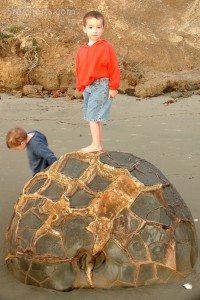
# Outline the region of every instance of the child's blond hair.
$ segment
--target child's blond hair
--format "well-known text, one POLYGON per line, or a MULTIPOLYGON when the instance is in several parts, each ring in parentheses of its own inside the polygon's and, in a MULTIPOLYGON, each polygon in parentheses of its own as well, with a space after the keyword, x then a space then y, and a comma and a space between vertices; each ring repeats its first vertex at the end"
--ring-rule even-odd
POLYGON ((23 129, 19 127, 16 127, 9 130, 6 136, 6 143, 8 148, 13 148, 21 145, 21 143, 27 140, 27 132, 23 129))

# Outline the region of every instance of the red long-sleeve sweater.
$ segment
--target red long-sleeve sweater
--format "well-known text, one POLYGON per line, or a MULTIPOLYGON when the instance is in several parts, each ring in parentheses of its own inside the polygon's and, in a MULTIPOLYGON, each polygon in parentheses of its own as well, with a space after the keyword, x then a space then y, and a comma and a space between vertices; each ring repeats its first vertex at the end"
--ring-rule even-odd
POLYGON ((77 90, 83 92, 86 86, 92 84, 93 81, 102 78, 109 78, 109 88, 113 90, 118 89, 120 80, 120 73, 117 58, 114 50, 111 44, 105 40, 100 40, 89 46, 86 42, 78 51, 76 57, 76 84, 77 90))

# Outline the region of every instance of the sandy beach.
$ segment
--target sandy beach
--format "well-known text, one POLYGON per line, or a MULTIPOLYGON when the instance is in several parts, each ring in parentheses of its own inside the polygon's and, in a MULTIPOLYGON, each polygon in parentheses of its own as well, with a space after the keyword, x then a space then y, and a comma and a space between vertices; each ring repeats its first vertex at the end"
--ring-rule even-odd
MULTIPOLYGON (((7 149, 5 142, 5 135, 11 127, 20 126, 27 130, 36 129, 44 133, 48 139, 49 146, 58 157, 67 152, 76 151, 90 143, 90 134, 88 124, 82 119, 82 100, 67 101, 63 98, 18 98, 5 94, 1 94, 0 107, 0 142, 1 146, 0 163, 1 174, 0 181, 0 267, 0 300, 10 300, 17 299, 37 300, 92 299, 118 299, 151 300, 155 299, 167 300, 171 297, 177 300, 200 300, 200 258, 199 258, 191 275, 178 282, 165 285, 157 285, 145 287, 114 290, 76 290, 66 293, 26 285, 19 282, 9 273, 5 264, 6 249, 5 234, 13 213, 13 208, 24 185, 30 178, 32 174, 29 168, 25 151, 11 151, 7 149), (192 284, 192 289, 188 290, 182 286, 186 283, 192 284)), ((144 99, 119 94, 113 104, 109 123, 103 126, 103 142, 105 150, 113 150, 131 153, 148 161, 156 166, 171 182, 181 195, 190 210, 195 221, 198 239, 200 234, 200 210, 198 185, 200 181, 200 96, 194 95, 188 98, 180 98, 172 104, 166 103, 173 98, 166 94, 162 96, 144 99)))

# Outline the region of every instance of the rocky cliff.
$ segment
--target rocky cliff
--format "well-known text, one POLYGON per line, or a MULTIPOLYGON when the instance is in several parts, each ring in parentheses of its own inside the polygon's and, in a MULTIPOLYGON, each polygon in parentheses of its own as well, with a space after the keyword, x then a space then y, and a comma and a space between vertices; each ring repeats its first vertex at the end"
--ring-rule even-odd
POLYGON ((120 91, 126 93, 142 97, 151 96, 172 90, 200 88, 200 0, 194 0, 109 0, 95 1, 67 0, 15 0, 9 1, 1 0, 0 54, 0 91, 19 90, 26 84, 39 84, 46 90, 53 91, 58 89, 75 87, 75 56, 77 49, 87 40, 82 30, 82 17, 88 10, 99 10, 105 15, 106 27, 104 38, 110 41, 115 48, 118 58, 121 71, 121 80, 120 91))

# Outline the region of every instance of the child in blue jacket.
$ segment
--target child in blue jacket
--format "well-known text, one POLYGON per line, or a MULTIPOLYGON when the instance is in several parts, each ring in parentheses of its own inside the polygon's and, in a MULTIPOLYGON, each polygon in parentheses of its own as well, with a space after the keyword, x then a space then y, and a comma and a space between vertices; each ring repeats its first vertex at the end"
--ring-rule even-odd
POLYGON ((9 149, 18 150, 24 150, 26 147, 30 167, 34 175, 39 172, 50 166, 52 164, 57 160, 57 158, 54 154, 48 147, 46 136, 40 132, 36 130, 33 130, 27 133, 25 130, 19 127, 17 127, 9 130, 6 136, 6 142, 7 146, 9 149))

